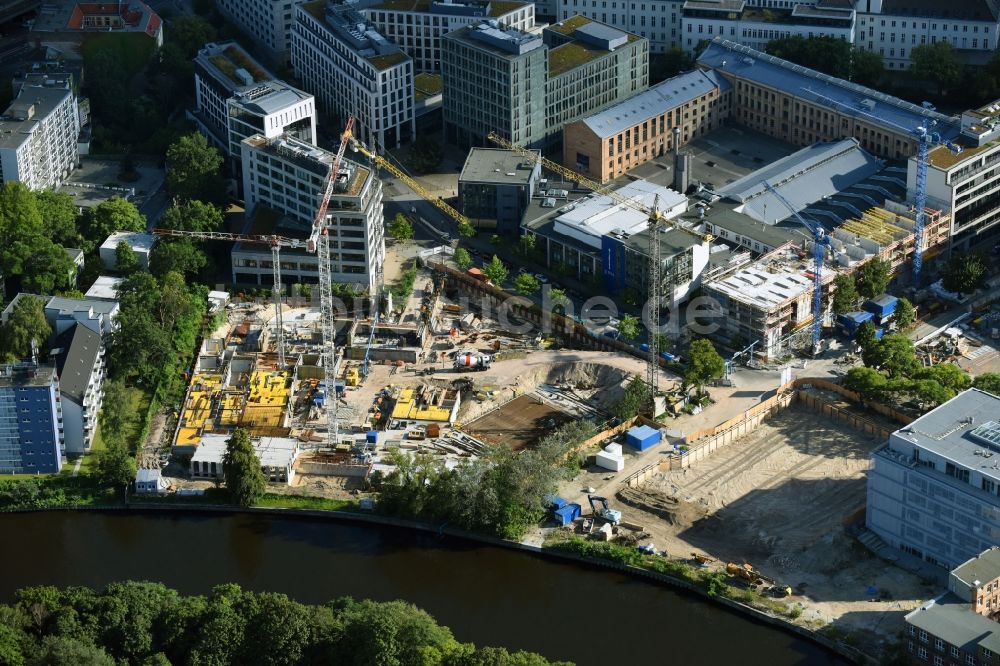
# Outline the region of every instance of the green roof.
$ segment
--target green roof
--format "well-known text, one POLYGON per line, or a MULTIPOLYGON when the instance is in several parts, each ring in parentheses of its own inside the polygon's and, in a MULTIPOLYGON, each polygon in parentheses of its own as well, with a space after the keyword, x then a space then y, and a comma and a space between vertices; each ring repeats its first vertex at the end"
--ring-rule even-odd
POLYGON ((581 15, 577 15, 555 24, 551 25, 548 29, 565 35, 570 35, 576 29, 592 22, 591 19, 581 15))
POLYGON ((428 97, 441 93, 443 89, 442 78, 440 74, 420 73, 414 76, 414 89, 416 101, 422 101, 428 97))
POLYGON ((241 68, 247 71, 253 78, 255 83, 265 81, 271 77, 237 47, 229 46, 221 53, 209 57, 209 61, 225 75, 235 83, 243 86, 243 81, 237 77, 236 71, 241 68))
POLYGON ((498 17, 524 7, 528 3, 522 2, 517 2, 509 0, 492 0, 490 3, 490 8, 489 15, 492 17, 498 17))
POLYGON ((326 6, 326 0, 318 0, 316 1, 302 4, 302 8, 309 13, 316 19, 321 21, 325 20, 326 6))
POLYGON ((410 58, 402 51, 396 51, 385 54, 372 56, 366 58, 373 66, 380 70, 384 70, 404 62, 410 58))
POLYGON ((548 55, 548 64, 549 76, 557 76, 573 69, 610 52, 605 50, 591 48, 578 42, 571 42, 549 50, 548 55))

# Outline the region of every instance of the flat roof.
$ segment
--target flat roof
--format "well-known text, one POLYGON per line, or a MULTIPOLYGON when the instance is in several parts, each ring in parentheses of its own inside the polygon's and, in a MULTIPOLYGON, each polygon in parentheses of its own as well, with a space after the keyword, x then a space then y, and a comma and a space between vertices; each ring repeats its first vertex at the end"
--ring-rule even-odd
POLYGON ((120 277, 106 276, 99 276, 87 291, 84 297, 106 300, 117 300, 117 290, 118 286, 124 279, 120 277))
POLYGON ((996 4, 987 0, 951 0, 947 3, 940 0, 883 0, 881 13, 885 14, 957 20, 974 20, 996 22, 999 18, 996 4))
POLYGON ((762 222, 773 223, 786 219, 795 212, 800 212, 816 201, 832 196, 877 172, 880 167, 879 161, 861 148, 857 139, 849 138, 840 141, 813 144, 751 173, 717 190, 718 194, 731 201, 744 204, 741 211, 762 222), (783 201, 765 186, 768 182, 795 210, 791 211, 783 201))
POLYGON ((716 75, 714 71, 693 70, 664 81, 644 91, 606 109, 581 119, 599 138, 611 137, 648 119, 662 114, 669 110, 696 99, 718 88, 728 89, 731 85, 724 79, 716 75))
POLYGON ((975 556, 952 570, 952 575, 969 585, 977 587, 981 584, 1000 577, 1000 548, 994 547, 975 556))
POLYGON ((48 365, 40 365, 28 362, 24 363, 6 364, 0 366, 0 386, 6 387, 11 386, 47 386, 51 384, 56 373, 55 367, 48 365))
MULTIPOLYGON (((459 177, 460 182, 469 182, 499 184, 528 184, 535 170, 536 165, 531 163, 514 151, 499 149, 474 147, 470 150, 459 177)), ((533 153, 540 155, 540 151, 534 149, 533 153)))
POLYGON ((262 83, 274 80, 275 76, 257 61, 236 42, 230 41, 208 43, 201 48, 194 59, 196 63, 215 74, 222 82, 227 84, 233 92, 250 89, 262 83), (238 70, 243 70, 246 74, 241 74, 238 70))
POLYGON ((890 437, 890 446, 904 443, 937 454, 966 468, 978 470, 981 474, 1000 480, 1000 471, 993 469, 992 461, 988 463, 989 458, 1000 453, 1000 397, 978 389, 968 389, 907 425, 894 432, 890 437), (996 432, 998 438, 996 444, 976 433, 983 433, 984 429, 996 432), (990 453, 984 457, 983 452, 990 453))
POLYGON ((995 653, 1000 651, 1000 624, 971 610, 968 603, 949 592, 923 604, 905 616, 905 620, 909 624, 926 631, 933 636, 941 639, 967 653, 978 655, 982 647, 995 653))
MULTIPOLYGON (((593 239, 592 244, 600 248, 602 237, 617 231, 629 234, 639 233, 648 226, 648 215, 634 208, 619 203, 610 197, 596 193, 592 193, 583 199, 569 203, 562 208, 555 220, 555 231, 559 232, 563 229, 593 239)), ((634 200, 648 208, 652 208, 658 195, 660 210, 668 211, 679 205, 688 203, 685 196, 666 187, 643 180, 630 182, 614 191, 619 196, 634 200)))
POLYGON ((707 286, 734 299, 762 309, 767 310, 803 295, 812 290, 813 280, 801 273, 787 269, 772 272, 759 265, 753 265, 737 271, 720 280, 712 282, 707 286))
POLYGON ((123 242, 127 243, 134 251, 141 252, 150 252, 155 244, 157 239, 156 235, 138 232, 131 232, 119 231, 111 234, 102 244, 100 249, 116 249, 119 244, 123 242))
POLYGON ((0 147, 16 149, 26 142, 36 127, 73 94, 70 90, 63 88, 25 85, 0 118, 0 147))
MULTIPOLYGON (((283 467, 290 466, 294 461, 299 449, 299 441, 293 438, 266 437, 251 438, 251 442, 263 467, 283 467)), ((221 463, 231 434, 204 434, 192 457, 192 461, 221 463)))
MULTIPOLYGON (((810 232, 797 222, 790 224, 781 223, 777 224, 765 224, 743 213, 737 211, 733 205, 720 202, 712 204, 705 218, 705 222, 713 224, 734 234, 754 240, 771 247, 778 247, 789 241, 801 244, 804 240, 812 240, 813 236, 810 232)), ((736 242, 731 238, 722 238, 723 241, 736 242)))
POLYGON ((445 39, 455 39, 475 47, 509 59, 515 58, 544 47, 544 42, 541 34, 524 32, 518 29, 498 24, 494 21, 485 21, 480 23, 468 26, 445 34, 445 39))
POLYGON ((937 121, 935 129, 944 139, 953 139, 960 134, 960 123, 958 119, 913 104, 870 88, 830 76, 733 42, 715 37, 697 59, 698 65, 790 94, 802 99, 872 123, 894 133, 913 131, 931 120, 937 121))
MULTIPOLYGON (((111 314, 117 311, 119 306, 117 301, 112 301, 93 298, 76 298, 56 296, 49 299, 45 306, 45 310, 50 311, 55 311, 59 313, 67 313, 92 310, 96 313, 105 314, 111 314)), ((18 293, 18 298, 22 295, 18 293)))
MULTIPOLYGON (((664 260, 685 252, 691 248, 701 244, 701 239, 690 231, 674 228, 660 228, 659 236, 661 256, 664 260)), ((646 229, 628 237, 624 242, 626 247, 645 256, 650 256, 651 238, 649 230, 646 229)))

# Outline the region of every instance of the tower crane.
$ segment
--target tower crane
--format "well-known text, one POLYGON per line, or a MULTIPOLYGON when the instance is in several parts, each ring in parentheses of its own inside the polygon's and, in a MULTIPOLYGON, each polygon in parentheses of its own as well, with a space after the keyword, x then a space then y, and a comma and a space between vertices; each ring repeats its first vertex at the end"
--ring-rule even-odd
MULTIPOLYGON (((832 104, 844 107, 852 114, 858 114, 870 117, 877 123, 891 125, 916 137, 918 146, 916 165, 916 188, 914 196, 915 215, 914 224, 914 247, 912 277, 914 290, 919 289, 922 266, 923 240, 926 215, 926 184, 930 147, 944 145, 955 155, 960 154, 963 149, 931 129, 936 125, 937 121, 929 116, 925 117, 924 123, 914 128, 905 127, 882 117, 851 106, 843 102, 805 88, 807 92, 832 104)), ((934 112, 934 107, 925 101, 922 107, 929 113, 934 112)))
POLYGON ((647 326, 649 333, 646 383, 649 396, 651 417, 656 417, 655 398, 658 392, 659 374, 659 326, 661 302, 660 290, 661 286, 660 270, 661 266, 661 246, 659 240, 659 230, 663 217, 658 213, 659 201, 659 195, 655 196, 653 209, 648 218, 648 226, 650 238, 650 264, 648 276, 647 326))
POLYGON ((813 302, 812 345, 813 355, 818 355, 820 348, 820 342, 822 330, 822 273, 825 257, 825 246, 829 245, 829 240, 823 227, 817 222, 803 218, 784 196, 779 193, 768 181, 764 181, 765 187, 790 211, 797 221, 813 233, 814 237, 813 302))
POLYGON ((273 260, 273 292, 275 300, 279 365, 285 366, 285 349, 281 303, 280 248, 305 248, 308 252, 317 254, 320 298, 321 358, 326 375, 328 394, 324 403, 328 423, 327 444, 332 449, 338 442, 339 426, 337 415, 335 333, 327 210, 339 172, 341 162, 347 146, 352 136, 354 118, 350 115, 341 136, 341 142, 330 168, 310 234, 307 240, 271 235, 247 235, 218 232, 200 232, 163 229, 154 229, 153 234, 160 236, 266 244, 271 247, 273 260))

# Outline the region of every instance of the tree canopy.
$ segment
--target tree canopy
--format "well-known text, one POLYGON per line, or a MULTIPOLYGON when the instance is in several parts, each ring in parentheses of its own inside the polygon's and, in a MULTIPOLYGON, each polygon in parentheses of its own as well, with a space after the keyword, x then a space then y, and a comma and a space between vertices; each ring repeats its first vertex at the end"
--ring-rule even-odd
POLYGON ((30 296, 20 297, 14 306, 6 324, 2 328, 2 348, 7 361, 21 360, 30 357, 32 340, 34 340, 39 348, 46 344, 53 332, 45 317, 44 310, 44 300, 30 296))
POLYGON ((195 132, 181 137, 169 147, 166 154, 167 182, 169 191, 181 200, 189 202, 193 200, 220 204, 224 203, 226 194, 221 172, 223 158, 217 149, 210 145, 201 133, 195 132))
POLYGON ((856 309, 859 298, 854 279, 850 274, 838 274, 834 280, 833 285, 832 309, 835 314, 843 314, 854 311, 856 309))
POLYGON ((84 216, 82 223, 82 229, 84 237, 91 245, 91 249, 99 246, 113 233, 118 231, 137 232, 142 232, 146 230, 146 219, 131 202, 119 197, 112 197, 89 210, 84 216))
POLYGON ((912 303, 904 297, 900 297, 893 315, 893 319, 898 329, 902 331, 908 329, 914 322, 916 318, 916 311, 912 303))
POLYGON ((34 192, 37 208, 42 220, 43 226, 52 241, 65 247, 80 247, 82 243, 77 227, 78 209, 72 197, 67 194, 50 190, 34 192))
POLYGON ((538 292, 542 286, 539 280, 529 273, 523 272, 517 275, 514 280, 514 287, 518 294, 525 296, 530 296, 538 292))
POLYGON ((266 489, 266 479, 262 471, 260 461, 245 429, 236 429, 227 441, 227 447, 222 462, 227 489, 233 502, 239 506, 248 507, 253 505, 263 496, 266 489))
POLYGON ((454 259, 459 269, 465 271, 472 265, 472 258, 468 251, 464 248, 458 248, 455 252, 454 259))
POLYGON ((981 286, 987 275, 987 269, 986 264, 982 256, 975 254, 954 253, 949 261, 944 271, 943 280, 943 287, 949 291, 964 294, 972 293, 981 286))
POLYGON ((493 255, 491 261, 483 268, 483 272, 495 286, 501 287, 508 277, 509 272, 506 266, 497 255, 493 255))
POLYGON ((725 371, 725 361, 718 353, 709 339, 700 338, 692 342, 688 352, 688 366, 684 376, 685 385, 696 387, 699 393, 708 382, 722 377, 725 371))
POLYGON ((614 406, 613 411, 616 417, 623 421, 625 421, 635 416, 648 406, 650 399, 650 388, 642 378, 635 374, 626 386, 621 399, 614 406))
POLYGON ((884 74, 882 59, 879 55, 852 48, 850 42, 836 37, 823 35, 807 38, 797 35, 771 40, 766 47, 767 53, 839 78, 850 80, 866 86, 876 86, 884 74))
POLYGON ((1000 397, 1000 373, 985 373, 976 377, 973 383, 973 387, 993 394, 1000 397))
POLYGON ((414 231, 412 223, 408 220, 406 216, 401 213, 397 213, 394 217, 389 228, 390 235, 397 241, 402 241, 411 240, 414 235, 414 231))
POLYGON ((198 200, 188 200, 179 203, 167 209, 164 214, 159 226, 168 229, 202 232, 213 232, 221 229, 224 221, 222 211, 215 206, 198 200))
POLYGON ((632 341, 638 337, 641 329, 639 318, 629 314, 624 314, 620 321, 618 329, 622 338, 627 341, 632 341))
POLYGON ((875 257, 861 266, 855 275, 854 279, 858 294, 864 298, 870 299, 882 295, 888 286, 891 276, 891 265, 886 261, 875 257))
POLYGON ((913 47, 910 53, 913 74, 918 78, 935 83, 941 93, 961 80, 962 64, 952 44, 945 40, 941 40, 930 44, 923 44, 913 47))
POLYGON ((247 591, 234 584, 217 585, 208 596, 183 596, 159 583, 128 581, 110 584, 101 591, 83 587, 39 587, 19 589, 10 605, 0 605, 0 662, 6 665, 87 666, 197 664, 256 664, 274 666, 286 664, 364 664, 375 666, 547 666, 550 662, 536 654, 484 648, 458 642, 448 628, 437 624, 425 611, 403 601, 377 602, 342 597, 321 605, 303 605, 280 593, 247 591))

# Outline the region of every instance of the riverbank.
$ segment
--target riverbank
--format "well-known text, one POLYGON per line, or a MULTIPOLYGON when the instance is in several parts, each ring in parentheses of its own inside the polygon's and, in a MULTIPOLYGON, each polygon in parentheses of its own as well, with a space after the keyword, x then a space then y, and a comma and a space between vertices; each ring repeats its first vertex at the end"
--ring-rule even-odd
MULTIPOLYGON (((875 663, 872 659, 845 643, 834 640, 811 628, 801 626, 771 610, 762 610, 740 600, 741 591, 730 587, 722 577, 703 577, 695 570, 681 563, 643 555, 641 561, 621 556, 627 549, 584 555, 561 546, 557 543, 517 542, 451 528, 445 525, 432 525, 416 521, 356 511, 353 503, 335 510, 298 508, 254 507, 245 509, 226 505, 189 502, 185 500, 150 502, 133 502, 127 507, 120 504, 111 504, 61 507, 66 510, 92 512, 137 512, 193 514, 203 513, 301 517, 405 529, 539 555, 547 558, 613 570, 691 594, 753 620, 801 637, 855 663, 875 663), (727 598, 730 593, 737 598, 727 598)), ((54 511, 55 506, 42 509, 18 509, 7 513, 31 513, 54 511)))

